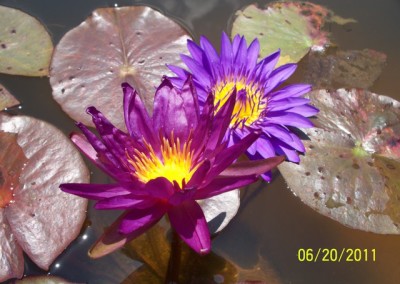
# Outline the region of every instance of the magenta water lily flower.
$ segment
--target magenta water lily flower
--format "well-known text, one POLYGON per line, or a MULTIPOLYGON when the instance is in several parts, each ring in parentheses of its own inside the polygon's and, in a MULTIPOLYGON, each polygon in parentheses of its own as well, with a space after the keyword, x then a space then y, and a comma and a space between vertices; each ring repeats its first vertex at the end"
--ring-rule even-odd
POLYGON ((259 136, 259 132, 251 131, 235 144, 228 146, 228 142, 222 141, 229 125, 232 112, 235 106, 236 90, 232 91, 226 103, 215 111, 212 94, 204 100, 202 111, 199 110, 197 95, 190 76, 180 89, 176 89, 166 77, 155 92, 153 116, 150 117, 136 91, 127 84, 123 84, 124 100, 124 114, 128 135, 116 128, 97 110, 93 107, 88 108, 98 132, 99 138, 80 123, 77 124, 84 134, 72 134, 72 140, 93 162, 117 182, 113 184, 61 184, 61 190, 84 197, 96 200, 95 209, 121 209, 126 210, 101 239, 109 243, 116 243, 106 253, 118 248, 128 241, 138 236, 157 222, 164 214, 168 215, 171 225, 182 239, 197 252, 203 254, 210 251, 210 236, 204 215, 196 200, 205 199, 249 184, 257 180, 258 175, 273 168, 282 161, 282 157, 258 161, 234 162, 259 136))
MULTIPOLYGON (((262 134, 247 150, 247 155, 252 159, 258 159, 271 157, 275 155, 285 155, 289 161, 300 162, 298 152, 306 152, 303 144, 292 128, 306 128, 314 126, 307 117, 315 115, 319 110, 308 104, 309 100, 301 97, 311 90, 311 86, 304 84, 289 85, 277 90, 282 83, 293 74, 296 68, 296 64, 288 64, 275 68, 280 55, 280 50, 257 62, 259 55, 260 47, 258 39, 253 40, 247 48, 246 38, 236 35, 231 43, 227 35, 223 33, 221 43, 221 50, 219 55, 206 37, 200 37, 200 46, 189 39, 187 46, 191 56, 181 55, 182 60, 187 66, 188 70, 173 66, 168 67, 178 76, 170 79, 175 86, 182 86, 189 76, 192 76, 199 96, 199 101, 201 105, 205 103, 211 91, 214 95, 214 104, 217 111, 229 101, 232 94, 232 89, 236 88, 237 92, 233 113, 225 139, 228 140, 228 145, 233 145, 255 130, 259 130, 262 134)), ((270 172, 263 175, 266 180, 270 180, 270 172)))

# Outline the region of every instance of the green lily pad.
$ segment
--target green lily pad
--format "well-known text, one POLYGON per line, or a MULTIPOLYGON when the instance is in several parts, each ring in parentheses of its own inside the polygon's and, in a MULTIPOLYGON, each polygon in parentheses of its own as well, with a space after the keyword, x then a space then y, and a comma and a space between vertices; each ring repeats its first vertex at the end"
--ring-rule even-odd
POLYGON ((281 50, 281 56, 277 66, 289 63, 295 63, 299 61, 308 53, 310 49, 319 51, 324 50, 326 46, 330 44, 327 32, 321 30, 326 21, 335 22, 339 24, 343 24, 356 21, 352 19, 344 19, 338 16, 335 16, 333 12, 322 6, 308 2, 276 2, 268 4, 263 10, 254 5, 249 5, 242 11, 238 11, 234 20, 231 33, 232 37, 236 34, 242 34, 249 40, 255 38, 259 39, 261 48, 260 55, 264 57, 279 49, 281 50))
POLYGON ((4 110, 13 106, 20 104, 20 103, 15 97, 11 95, 7 89, 2 85, 0 83, 0 111, 4 110))
POLYGON ((94 106, 101 110, 110 121, 121 129, 125 129, 122 108, 122 91, 120 86, 122 82, 127 82, 136 88, 148 109, 152 109, 155 88, 160 84, 163 75, 173 75, 166 67, 166 63, 183 67, 179 54, 188 52, 186 46, 189 35, 181 26, 152 8, 140 6, 133 7, 103 8, 95 10, 92 15, 77 27, 68 32, 61 40, 55 49, 51 65, 50 80, 55 100, 62 106, 63 110, 75 120, 80 121, 87 125, 93 125, 90 118, 85 111, 87 107, 94 106))
POLYGON ((0 73, 29 76, 45 76, 47 75, 53 49, 53 45, 49 34, 42 24, 37 20, 28 14, 12 8, 0 6, 0 73))
POLYGON ((310 53, 307 58, 307 63, 305 68, 304 81, 313 85, 314 89, 326 88, 330 89, 347 88, 370 88, 380 75, 386 64, 386 55, 377 51, 369 49, 362 50, 351 50, 345 51, 339 50, 333 54, 328 54, 310 53))
POLYGON ((285 163, 280 165, 279 169, 292 191, 306 204, 322 214, 334 219, 347 226, 362 230, 385 234, 400 234, 400 226, 400 103, 388 97, 375 94, 365 90, 355 89, 350 90, 340 89, 331 93, 324 90, 315 91, 310 94, 311 101, 321 111, 315 120, 316 128, 304 131, 311 139, 304 141, 307 151, 299 164, 285 163))

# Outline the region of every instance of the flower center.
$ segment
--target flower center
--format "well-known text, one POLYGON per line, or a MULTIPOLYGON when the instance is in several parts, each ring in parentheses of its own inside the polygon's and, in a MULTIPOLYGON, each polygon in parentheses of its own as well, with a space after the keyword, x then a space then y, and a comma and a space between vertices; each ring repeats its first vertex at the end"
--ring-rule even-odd
POLYGON ((236 87, 237 93, 237 97, 234 108, 233 112, 233 116, 230 124, 233 128, 233 126, 240 126, 238 127, 250 126, 254 122, 259 119, 263 112, 266 108, 266 102, 262 98, 263 95, 262 90, 257 84, 246 84, 245 80, 238 81, 233 81, 221 82, 217 84, 214 90, 215 94, 214 105, 219 104, 216 111, 218 111, 227 101, 234 87, 236 87))
POLYGON ((193 166, 193 153, 190 149, 191 143, 191 138, 181 146, 179 138, 174 141, 173 134, 171 134, 171 139, 162 138, 161 151, 161 158, 156 155, 152 146, 145 142, 145 145, 148 151, 148 155, 135 149, 132 157, 127 153, 128 162, 132 165, 135 170, 132 174, 144 183, 162 176, 167 179, 172 183, 177 183, 181 189, 185 186, 185 183, 189 181, 199 165, 193 166))

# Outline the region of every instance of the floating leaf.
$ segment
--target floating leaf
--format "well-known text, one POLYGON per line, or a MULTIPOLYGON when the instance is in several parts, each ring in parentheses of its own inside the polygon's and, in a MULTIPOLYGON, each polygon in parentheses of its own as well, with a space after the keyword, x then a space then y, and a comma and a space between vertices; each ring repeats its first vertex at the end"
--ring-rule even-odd
MULTIPOLYGON (((0 130, 6 132, 17 134, 17 143, 22 149, 28 160, 19 177, 19 184, 14 185, 13 201, 0 211, 2 216, 2 228, 7 228, 6 232, 0 232, 16 247, 15 254, 21 249, 42 269, 47 269, 53 261, 77 236, 85 218, 87 200, 62 192, 59 188, 59 183, 88 182, 89 178, 89 173, 78 152, 64 134, 49 124, 30 117, 0 115, 0 130)), ((0 275, 3 280, 15 275, 0 275)), ((5 259, 2 254, 0 259, 5 259)), ((7 252, 1 250, 1 254, 7 252)))
POLYGON ((18 10, 8 7, 0 6, 0 73, 30 76, 43 76, 47 75, 53 49, 52 41, 49 34, 40 22, 31 16, 18 10))
POLYGON ((134 6, 136 7, 107 8, 97 9, 86 21, 67 33, 56 47, 52 61, 52 68, 50 82, 52 86, 54 98, 71 117, 88 125, 92 125, 90 116, 85 113, 87 106, 95 106, 105 114, 113 124, 121 129, 125 129, 122 108, 122 91, 120 86, 122 82, 128 82, 136 88, 147 107, 151 109, 156 86, 158 86, 163 75, 171 74, 164 64, 182 65, 179 53, 187 53, 186 42, 189 37, 186 31, 173 21, 160 13, 148 7, 134 6))
POLYGON ((334 54, 329 54, 329 55, 314 53, 310 53, 308 57, 304 78, 305 82, 312 84, 314 88, 327 88, 331 89, 346 88, 368 88, 372 86, 381 73, 386 63, 386 55, 377 51, 367 49, 362 50, 338 51, 334 54))
POLYGON ((13 96, 12 96, 4 86, 0 84, 0 111, 5 110, 3 109, 9 108, 13 106, 18 105, 20 102, 13 96))
POLYGON ((25 277, 22 279, 15 282, 17 284, 71 284, 73 283, 65 280, 65 279, 58 277, 54 276, 50 276, 46 275, 47 276, 35 276, 25 277))
POLYGON ((236 190, 230 191, 198 202, 202 209, 206 218, 211 235, 220 231, 225 228, 237 213, 240 206, 240 190, 236 190))
POLYGON ((331 11, 322 6, 308 2, 275 2, 267 5, 265 9, 260 9, 255 5, 250 5, 243 10, 236 13, 236 18, 233 23, 231 35, 240 34, 244 35, 248 40, 259 39, 261 48, 260 55, 264 57, 279 49, 281 50, 281 57, 277 65, 297 62, 311 50, 323 50, 330 42, 325 31, 320 31, 326 21, 334 21, 341 24, 355 21, 351 19, 346 20, 334 15, 331 11))
POLYGON ((354 89, 347 91, 342 88, 330 94, 323 90, 312 92, 310 96, 313 104, 321 111, 315 121, 317 128, 305 131, 311 140, 304 141, 307 149, 306 155, 302 157, 299 165, 291 163, 284 163, 278 167, 292 190, 302 201, 322 214, 330 217, 350 227, 377 233, 400 234, 400 181, 399 177, 400 163, 400 103, 386 96, 380 96, 366 91, 354 89))

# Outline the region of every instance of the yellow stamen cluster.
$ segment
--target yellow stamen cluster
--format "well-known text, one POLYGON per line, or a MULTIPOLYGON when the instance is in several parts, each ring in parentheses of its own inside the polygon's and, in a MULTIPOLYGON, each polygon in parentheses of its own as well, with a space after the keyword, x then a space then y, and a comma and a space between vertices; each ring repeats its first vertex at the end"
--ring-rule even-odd
POLYGON ((230 96, 235 86, 238 93, 243 90, 247 93, 245 99, 237 97, 233 112, 233 117, 230 124, 231 126, 240 125, 250 125, 259 118, 262 113, 266 108, 266 103, 262 99, 262 93, 260 89, 257 85, 252 84, 248 84, 243 80, 241 81, 232 81, 222 82, 215 87, 214 92, 215 97, 214 101, 214 105, 218 105, 217 111, 226 103, 230 96))
POLYGON ((151 180, 159 177, 163 177, 167 179, 172 183, 176 182, 180 186, 181 190, 190 179, 198 167, 192 167, 193 151, 190 151, 191 143, 191 138, 182 146, 178 137, 175 142, 173 135, 172 134, 170 139, 162 138, 161 149, 161 157, 157 156, 152 146, 147 143, 145 143, 148 153, 146 154, 135 149, 132 157, 127 153, 128 162, 132 165, 135 170, 132 174, 140 180, 145 183, 151 180))

